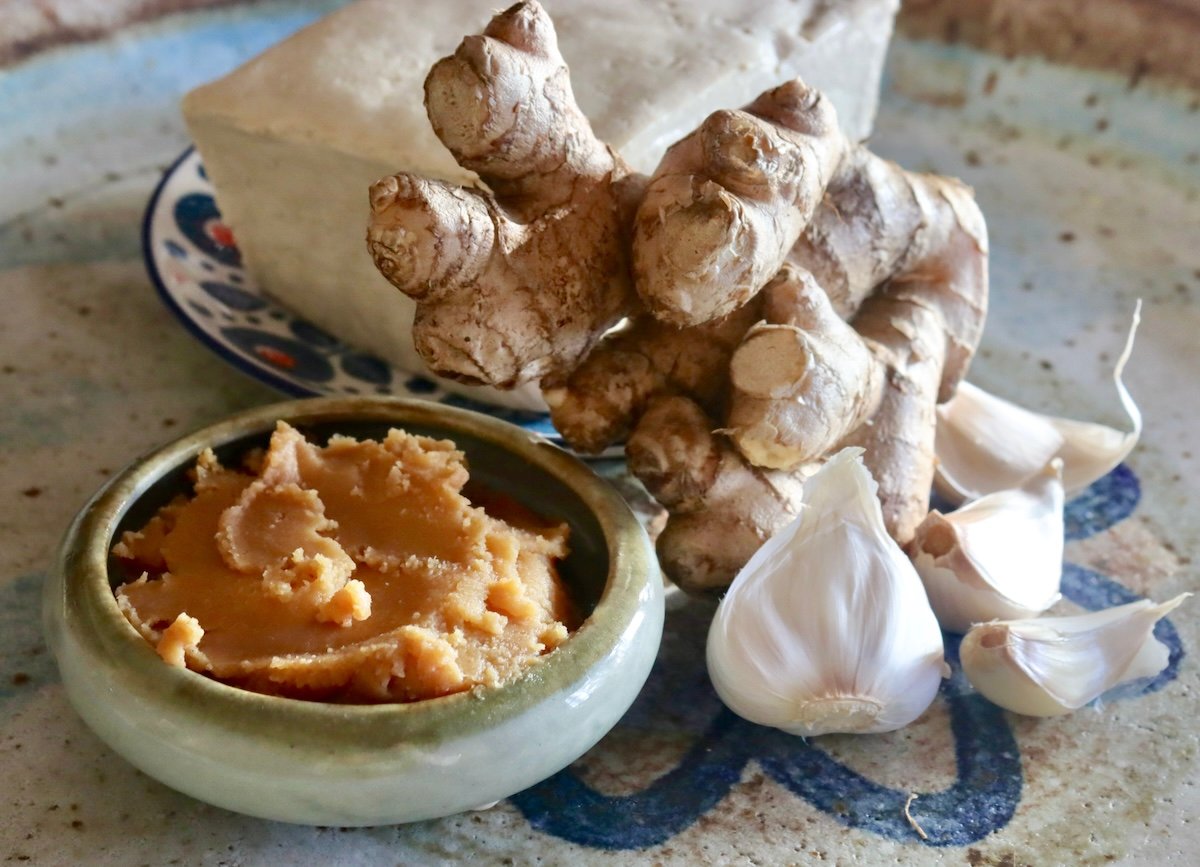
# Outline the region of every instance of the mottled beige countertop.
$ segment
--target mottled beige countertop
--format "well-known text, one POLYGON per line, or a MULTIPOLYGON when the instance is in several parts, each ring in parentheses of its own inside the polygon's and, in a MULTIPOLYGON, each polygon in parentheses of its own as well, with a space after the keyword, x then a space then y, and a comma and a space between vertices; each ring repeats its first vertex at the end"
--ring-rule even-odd
MULTIPOLYGON (((236 410, 276 399, 279 395, 235 370, 190 336, 158 299, 141 262, 140 215, 161 173, 188 144, 175 106, 182 91, 234 64, 334 2, 217 4, 203 0, 0 0, 0 353, 0 861, 48 865, 509 863, 740 864, 1186 865, 1198 850, 1200 680, 1195 602, 1174 613, 1166 638, 1175 658, 1166 675, 1063 718, 1036 720, 1000 713, 955 676, 919 723, 890 735, 797 740, 746 724, 720 709, 703 670, 702 645, 711 605, 672 596, 660 661, 639 701, 616 730, 567 772, 490 810, 407 826, 361 829, 293 827, 234 815, 173 792, 124 763, 87 729, 67 704, 38 624, 42 581, 70 517, 108 476, 144 450, 236 410), (911 812, 931 838, 922 841, 902 814, 908 793, 919 793, 911 812)), ((1148 420, 1142 443, 1122 467, 1069 506, 1063 611, 1196 589, 1200 343, 1200 95, 1200 0, 911 0, 891 56, 875 147, 908 165, 960 175, 976 188, 992 229, 993 309, 973 379, 1039 409, 1119 424, 1110 375, 1136 297, 1145 300, 1141 333, 1126 379, 1148 420)))

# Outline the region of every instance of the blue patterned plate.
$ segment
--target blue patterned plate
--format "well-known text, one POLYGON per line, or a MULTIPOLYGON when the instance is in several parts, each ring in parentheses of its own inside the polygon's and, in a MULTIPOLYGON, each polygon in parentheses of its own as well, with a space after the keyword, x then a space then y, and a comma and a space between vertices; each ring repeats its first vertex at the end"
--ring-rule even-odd
POLYGON ((230 228, 223 222, 198 152, 189 147, 166 172, 154 192, 145 213, 142 236, 144 258, 150 276, 165 304, 200 341, 233 366, 270 386, 292 396, 377 394, 420 398, 472 409, 499 417, 557 441, 562 441, 546 414, 497 407, 449 393, 428 378, 393 368, 387 361, 355 349, 289 310, 257 287, 243 265, 230 228))

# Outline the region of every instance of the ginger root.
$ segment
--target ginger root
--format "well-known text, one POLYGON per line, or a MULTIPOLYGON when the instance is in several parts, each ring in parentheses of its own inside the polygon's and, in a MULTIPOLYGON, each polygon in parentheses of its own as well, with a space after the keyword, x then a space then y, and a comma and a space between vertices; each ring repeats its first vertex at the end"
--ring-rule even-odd
MULTIPOLYGON (((903 545, 927 512, 933 469, 934 406, 952 396, 980 339, 987 303, 987 244, 985 223, 968 188, 951 179, 908 172, 843 138, 829 103, 795 80, 763 94, 743 112, 716 112, 693 134, 669 150, 648 185, 635 222, 633 266, 636 290, 653 314, 699 335, 713 316, 731 317, 750 299, 760 299, 760 321, 745 332, 729 363, 729 390, 723 428, 750 465, 790 472, 850 444, 866 447, 866 464, 876 478, 888 530, 903 545)), ((589 397, 576 393, 573 406, 582 415, 589 397)), ((666 563, 670 575, 682 570, 666 563)))
POLYGON ((665 571, 686 592, 720 591, 770 535, 797 517, 802 499, 802 474, 762 469, 751 465, 725 438, 712 432, 712 421, 696 403, 683 396, 659 396, 650 402, 625 446, 629 467, 653 496, 668 509, 669 518, 657 541, 657 550, 665 571))
POLYGON ((377 267, 395 286, 415 300, 414 344, 423 359, 435 373, 465 382, 507 388, 573 369, 605 331, 633 309, 628 260, 628 226, 644 180, 597 138, 577 105, 549 15, 536 3, 521 3, 495 16, 482 36, 467 36, 454 54, 435 64, 425 83, 427 112, 436 133, 462 167, 475 171, 490 190, 464 189, 404 173, 384 179, 371 186, 368 248, 377 267))
POLYGON ((727 314, 751 298, 774 276, 819 205, 848 144, 839 131, 833 106, 816 91, 795 80, 762 95, 742 111, 715 111, 696 131, 668 149, 647 186, 636 217, 633 251, 634 282, 643 302, 656 317, 680 326, 696 325, 727 314))
POLYGON ((575 449, 596 454, 611 445, 624 441, 653 398, 673 393, 691 398, 711 417, 724 417, 729 397, 728 367, 733 353, 759 317, 758 303, 749 303, 720 319, 690 328, 679 329, 645 313, 633 320, 628 327, 605 338, 565 380, 556 383, 544 380, 541 387, 557 429, 575 449))
POLYGON ((878 359, 853 328, 838 315, 812 275, 788 263, 762 291, 763 320, 748 330, 732 358, 729 370, 731 397, 726 429, 747 460, 758 466, 785 468, 816 460, 836 447, 848 433, 864 423, 877 405, 883 388, 884 372, 878 359))
POLYGON ((538 378, 558 429, 579 450, 597 451, 626 437, 629 467, 671 514, 657 545, 665 572, 687 590, 717 589, 728 584, 759 544, 798 512, 805 474, 843 445, 861 445, 876 480, 889 532, 903 545, 928 510, 936 403, 950 399, 978 343, 987 307, 987 241, 985 224, 969 189, 952 179, 907 172, 843 136, 830 102, 798 80, 767 91, 741 111, 718 111, 668 151, 650 180, 631 173, 616 154, 596 140, 574 102, 548 17, 533 0, 499 13, 481 37, 467 37, 454 56, 436 64, 427 82, 427 107, 435 129, 461 164, 478 172, 491 191, 463 190, 399 174, 374 186, 369 244, 380 270, 419 303, 414 338, 429 366, 443 375, 505 387, 538 378), (604 334, 623 315, 631 318, 622 330, 604 334))

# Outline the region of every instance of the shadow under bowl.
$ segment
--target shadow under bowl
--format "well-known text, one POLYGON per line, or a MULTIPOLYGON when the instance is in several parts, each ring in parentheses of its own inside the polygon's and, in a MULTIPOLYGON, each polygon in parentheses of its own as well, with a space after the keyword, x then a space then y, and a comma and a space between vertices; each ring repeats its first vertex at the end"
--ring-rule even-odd
POLYGON ((229 810, 275 820, 318 825, 380 825, 445 816, 500 800, 562 769, 596 743, 629 708, 649 673, 661 638, 663 615, 662 581, 652 546, 629 508, 612 488, 572 455, 528 431, 480 414, 419 400, 315 398, 257 408, 188 435, 134 462, 96 494, 71 523, 45 590, 43 614, 46 632, 71 703, 100 738, 139 769, 173 788, 229 810), (585 619, 566 641, 512 683, 413 703, 357 705, 314 702, 257 694, 164 663, 119 611, 112 589, 125 578, 110 559, 111 546, 123 530, 139 527, 174 495, 190 490, 186 475, 202 448, 209 447, 230 463, 253 447, 264 446, 280 418, 318 442, 335 433, 362 438, 381 438, 391 426, 452 441, 466 454, 472 479, 514 498, 539 514, 568 522, 572 549, 559 572, 585 619))

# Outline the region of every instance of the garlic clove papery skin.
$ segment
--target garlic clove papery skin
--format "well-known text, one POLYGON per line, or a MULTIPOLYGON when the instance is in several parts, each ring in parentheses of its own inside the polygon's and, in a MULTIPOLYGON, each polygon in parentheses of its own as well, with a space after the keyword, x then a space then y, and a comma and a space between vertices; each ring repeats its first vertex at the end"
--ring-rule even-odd
POLYGON ((1158 674, 1168 663, 1168 648, 1152 636, 1154 625, 1191 594, 1186 593, 1160 604, 1144 600, 1092 613, 1071 616, 995 622, 977 625, 966 634, 960 648, 961 665, 969 682, 993 703, 1017 713, 1035 716, 1057 716, 1082 707, 1122 682, 1158 674))
POLYGON ((1060 597, 1064 535, 1062 461, 1057 458, 1018 488, 989 494, 947 515, 933 510, 918 528, 909 549, 915 566, 924 583, 932 607, 943 630, 964 634, 975 623, 1033 617, 1051 607, 1060 597))
POLYGON ((875 482, 861 461, 862 449, 848 447, 837 454, 806 481, 800 516, 769 539, 738 574, 719 605, 707 638, 708 673, 720 698, 734 711, 748 720, 802 736, 893 731, 912 722, 932 703, 946 670, 941 632, 914 567, 885 530, 875 482))
POLYGON ((1049 463, 1064 445, 1064 437, 1049 419, 995 396, 964 380, 959 385, 952 400, 938 406, 935 439, 936 467, 934 485, 940 496, 956 505, 998 491, 1019 487, 1024 479, 1049 463))
POLYGON ((1054 456, 1064 460, 1063 483, 1067 494, 1075 493, 1110 472, 1132 451, 1140 437, 1143 423, 1141 414, 1123 382, 1123 370, 1131 354, 1140 319, 1141 301, 1136 306, 1126 343, 1114 369, 1114 381, 1120 402, 1132 425, 1128 432, 1102 425, 1038 414, 989 393, 969 383, 961 382, 953 398, 937 408, 935 488, 942 497, 956 504, 998 491, 1019 487, 1025 479, 1042 469, 1054 456))
POLYGON ((1136 446, 1143 428, 1143 417, 1123 381, 1124 369, 1132 353, 1137 330, 1140 323, 1141 303, 1140 298, 1136 305, 1126 342, 1114 368, 1113 379, 1121 405, 1131 423, 1131 431, 1122 431, 1103 425, 1053 417, 1050 421, 1064 438, 1064 444, 1057 454, 1064 461, 1063 480, 1067 493, 1078 492, 1114 469, 1136 446))

